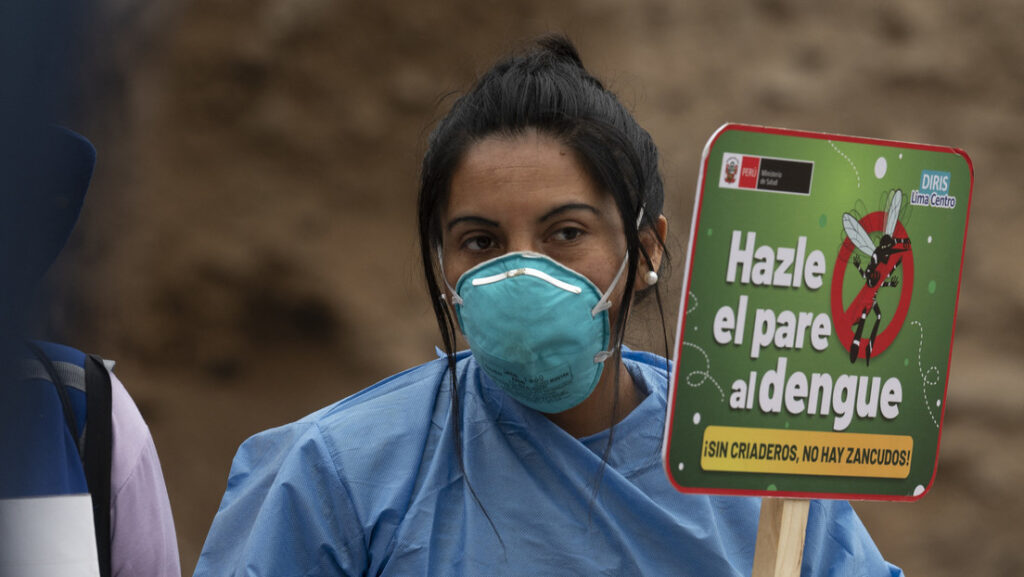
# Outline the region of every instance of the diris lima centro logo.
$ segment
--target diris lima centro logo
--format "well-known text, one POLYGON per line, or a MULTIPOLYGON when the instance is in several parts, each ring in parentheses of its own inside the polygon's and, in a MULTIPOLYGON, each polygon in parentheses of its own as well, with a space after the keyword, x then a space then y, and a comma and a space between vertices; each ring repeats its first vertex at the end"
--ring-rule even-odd
POLYGON ((953 209, 957 206, 957 198, 950 194, 951 176, 950 172, 927 170, 922 170, 919 188, 911 191, 910 204, 917 206, 923 206, 953 209))

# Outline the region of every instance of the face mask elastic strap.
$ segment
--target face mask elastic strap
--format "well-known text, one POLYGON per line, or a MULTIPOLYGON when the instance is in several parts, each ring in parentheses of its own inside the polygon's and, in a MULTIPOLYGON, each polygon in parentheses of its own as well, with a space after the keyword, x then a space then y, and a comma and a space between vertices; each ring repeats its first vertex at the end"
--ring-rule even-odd
MULTIPOLYGON (((611 307, 610 298, 611 294, 621 277, 626 268, 628 260, 628 252, 609 288, 592 311, 592 316, 596 316, 596 314, 610 308, 611 307)), ((615 347, 613 347, 608 350, 598 352, 594 357, 594 363, 602 363, 613 355, 615 347)), ((637 219, 636 226, 639 231, 641 225, 644 213, 643 207, 641 207, 637 219)))
POLYGON ((625 271, 628 260, 628 254, 623 260, 612 282, 597 304, 591 311, 593 317, 594 316, 603 311, 608 310, 611 306, 610 298, 613 291, 625 271))
MULTIPOLYGON (((442 252, 441 246, 439 244, 436 248, 437 256, 439 264, 440 272, 443 281, 447 289, 451 295, 452 305, 461 305, 463 302, 462 298, 457 294, 454 288, 448 282, 444 272, 442 252)), ((442 299, 444 299, 444 294, 442 294, 442 299)))
MULTIPOLYGON (((596 316, 600 312, 607 310, 611 307, 610 296, 626 268, 628 260, 628 252, 607 291, 602 296, 598 303, 592 310, 592 316, 596 316)), ((644 214, 644 210, 641 206, 637 220, 637 228, 639 229, 644 214)))

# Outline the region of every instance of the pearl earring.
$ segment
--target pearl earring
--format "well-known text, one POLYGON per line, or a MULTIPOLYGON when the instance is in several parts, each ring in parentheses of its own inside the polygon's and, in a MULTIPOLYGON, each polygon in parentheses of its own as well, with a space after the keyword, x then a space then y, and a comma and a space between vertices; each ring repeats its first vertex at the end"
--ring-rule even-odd
POLYGON ((656 284, 659 278, 658 273, 650 269, 645 275, 644 279, 647 285, 652 286, 656 284))

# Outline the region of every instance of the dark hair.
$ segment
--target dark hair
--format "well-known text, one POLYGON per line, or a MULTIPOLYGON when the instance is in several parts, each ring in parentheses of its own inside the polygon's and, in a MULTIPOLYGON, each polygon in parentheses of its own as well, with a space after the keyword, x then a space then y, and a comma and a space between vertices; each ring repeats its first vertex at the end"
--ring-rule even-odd
MULTIPOLYGON (((595 183, 614 198, 623 223, 629 257, 623 298, 611 341, 616 351, 611 361, 617 368, 621 360, 621 344, 640 257, 650 268, 651 260, 640 240, 637 223, 642 208, 641 228, 654 227, 663 210, 664 192, 658 168, 658 152, 649 134, 641 128, 618 99, 584 68, 575 46, 562 35, 543 36, 530 50, 501 60, 479 79, 470 91, 458 98, 430 135, 422 164, 418 208, 421 254, 427 286, 448 358, 451 382, 454 420, 457 428, 459 419, 455 357, 455 323, 443 298, 437 275, 443 274, 434 256, 441 243, 440 213, 448 198, 452 176, 469 147, 491 136, 516 136, 532 129, 554 138, 573 150, 595 183)), ((461 464, 461 446, 457 440, 458 456, 461 464)))

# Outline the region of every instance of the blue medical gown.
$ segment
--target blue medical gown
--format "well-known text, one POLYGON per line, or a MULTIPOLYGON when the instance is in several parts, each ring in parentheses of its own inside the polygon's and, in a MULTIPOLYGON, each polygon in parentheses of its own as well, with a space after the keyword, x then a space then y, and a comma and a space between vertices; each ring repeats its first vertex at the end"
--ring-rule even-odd
MULTIPOLYGON (((761 501, 756 498, 681 494, 671 486, 660 460, 668 384, 664 359, 647 353, 628 352, 623 356, 632 377, 648 396, 616 427, 606 466, 601 466, 608 432, 577 440, 539 413, 520 405, 489 380, 469 353, 457 355, 463 471, 459 466, 446 360, 440 359, 405 371, 296 422, 255 435, 242 445, 231 467, 228 486, 201 555, 195 576, 478 575, 750 576, 761 501)), ((850 505, 844 501, 811 501, 802 575, 901 576, 902 572, 884 560, 850 505)))

